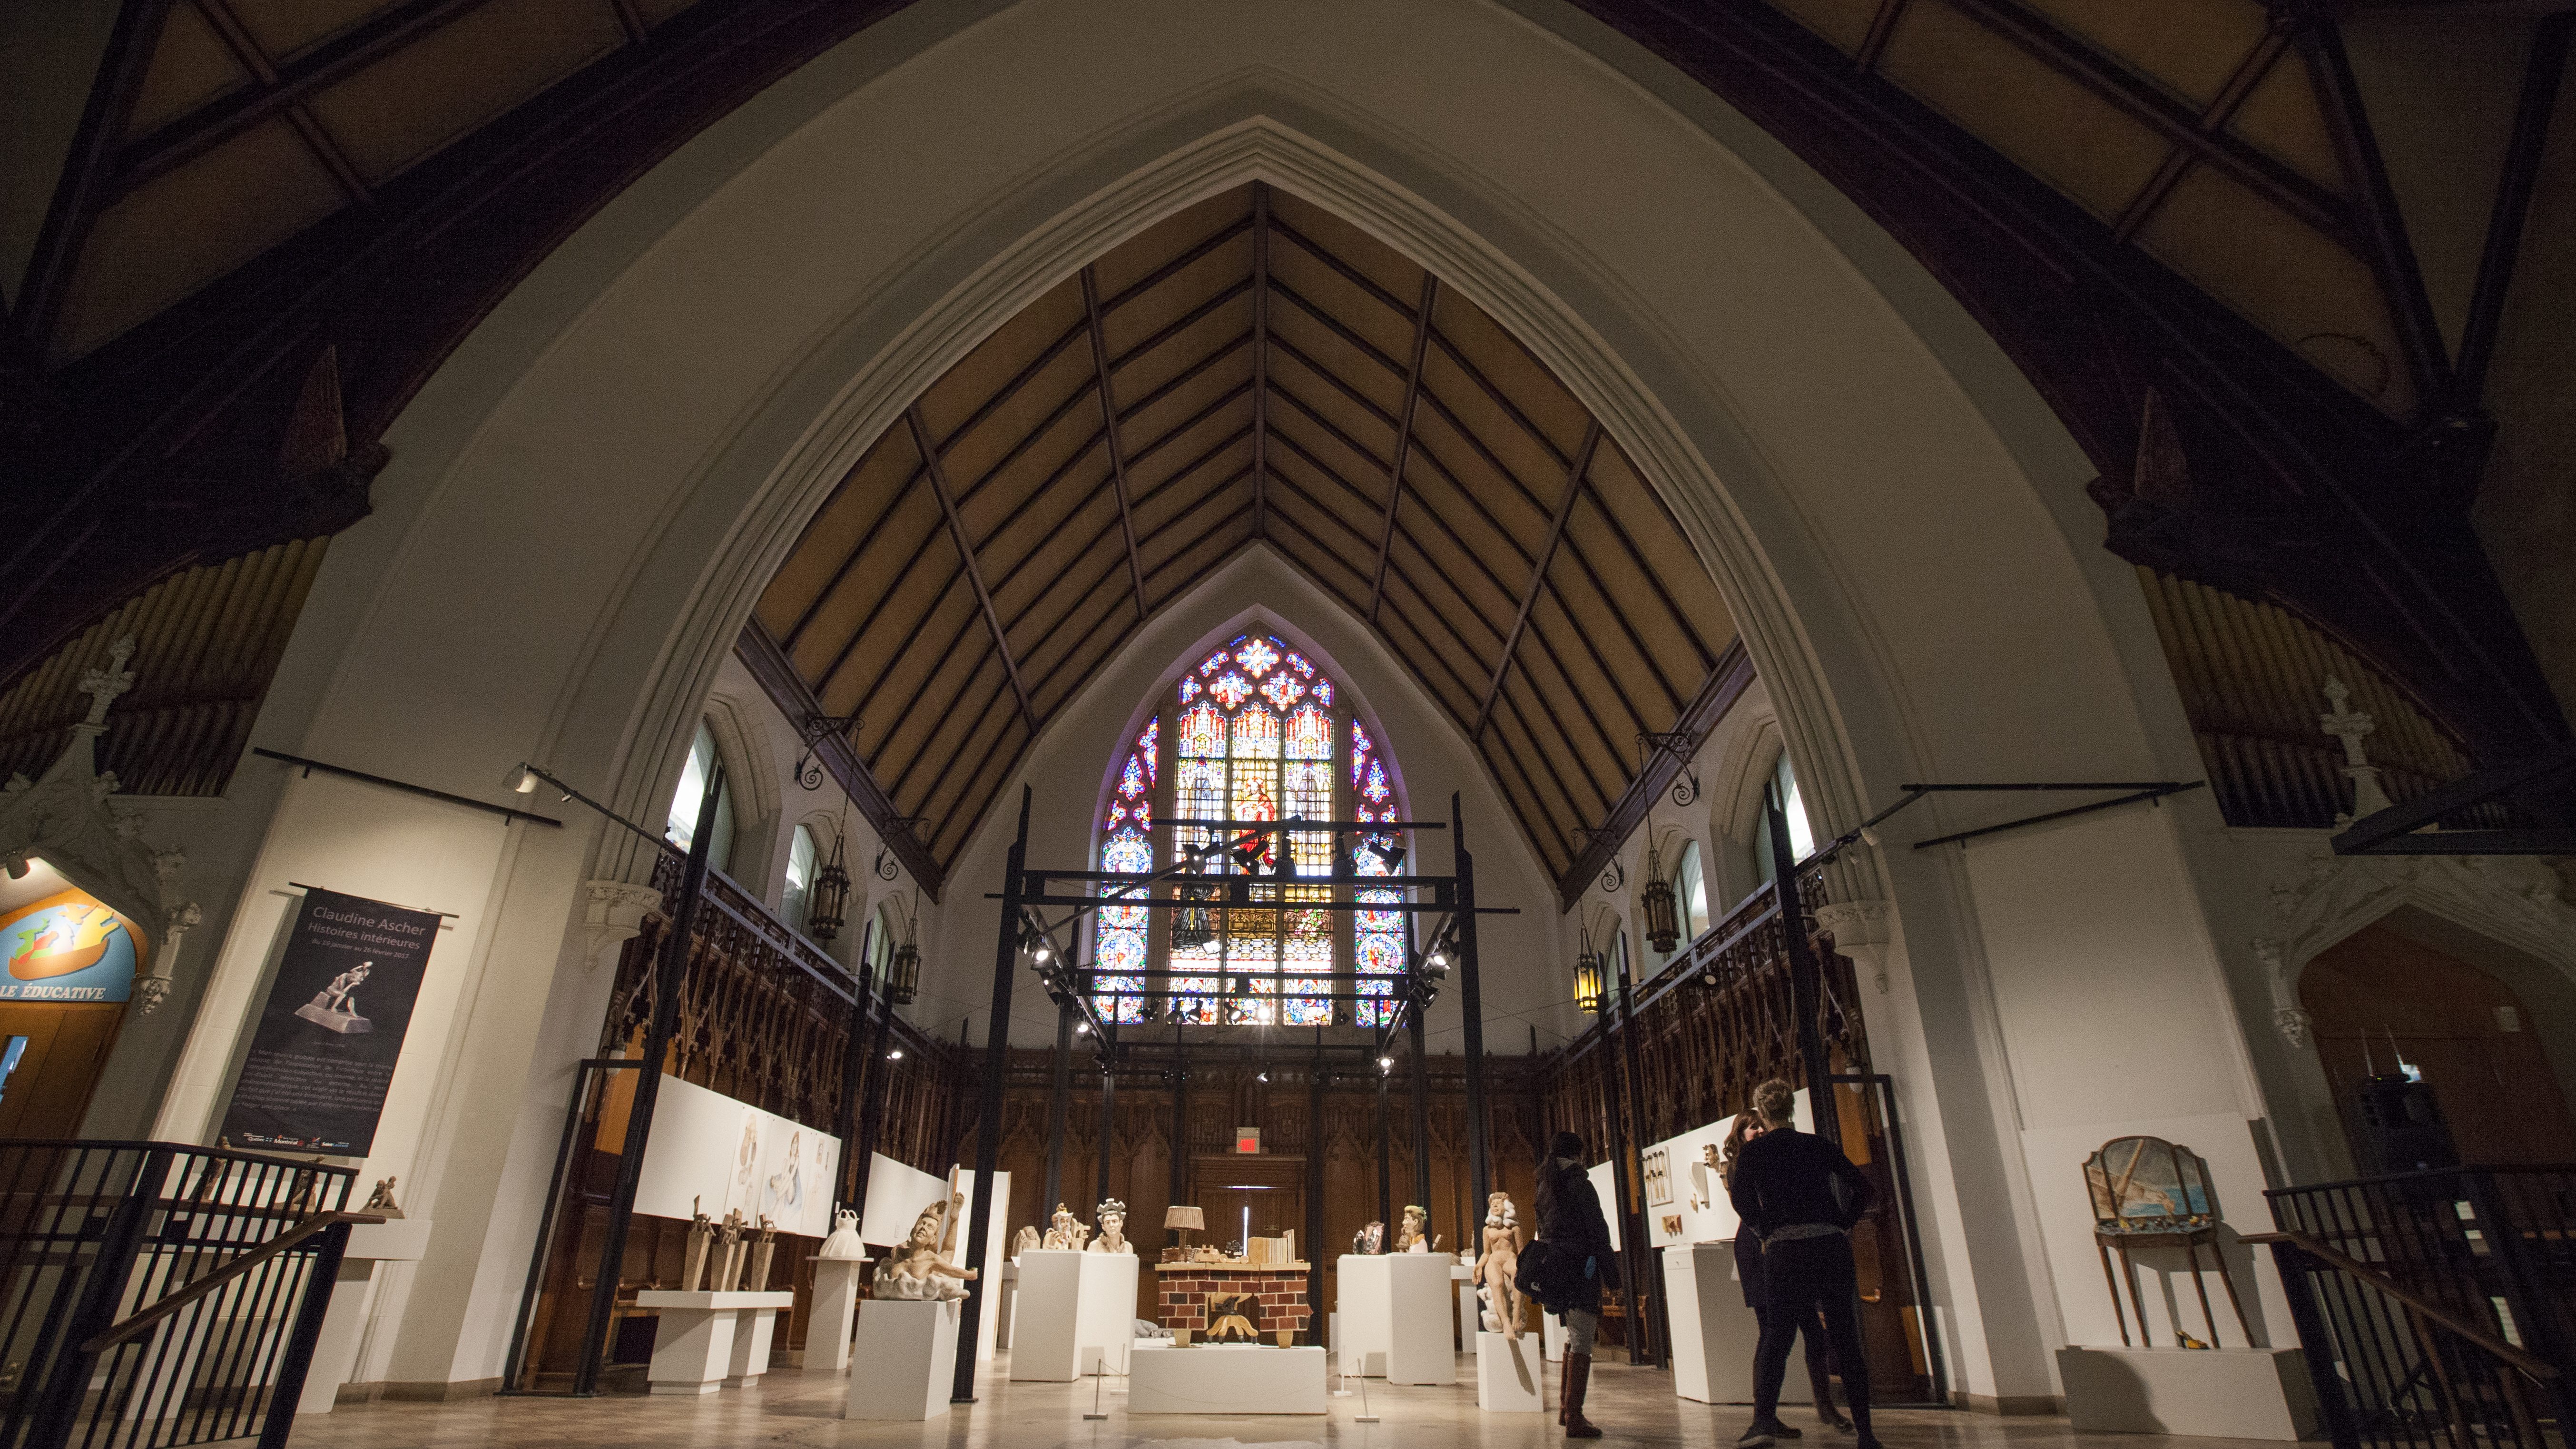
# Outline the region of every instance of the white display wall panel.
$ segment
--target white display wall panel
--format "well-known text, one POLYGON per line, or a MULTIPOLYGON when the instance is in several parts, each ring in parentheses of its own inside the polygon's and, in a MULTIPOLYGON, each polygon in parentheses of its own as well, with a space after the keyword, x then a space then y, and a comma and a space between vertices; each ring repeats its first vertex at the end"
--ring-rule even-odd
POLYGON ((1129 1371, 1129 1345, 1133 1343, 1139 1261, 1134 1255, 1064 1250, 1029 1250, 1018 1259, 1017 1312, 1009 1373, 1011 1380, 1069 1382, 1101 1365, 1104 1372, 1121 1375, 1129 1371))
POLYGON ((1484 1412, 1541 1413, 1543 1406, 1543 1364, 1541 1339, 1527 1333, 1515 1338, 1503 1334, 1479 1332, 1475 1338, 1477 1361, 1477 1404, 1484 1412))
POLYGON ((637 1182, 636 1212, 687 1220, 695 1210, 719 1221, 734 1210, 750 1225, 767 1216, 780 1231, 819 1238, 831 1232, 831 1184, 836 1180, 840 1148, 838 1139, 800 1123, 668 1075, 659 1086, 650 1135, 637 1182))
MULTIPOLYGON (((1759 1336, 1758 1319, 1744 1299, 1730 1241, 1661 1250, 1674 1370, 1674 1391, 1678 1397, 1714 1404, 1747 1404, 1753 1400, 1751 1359, 1759 1336)), ((1807 1404, 1813 1397, 1800 1345, 1792 1350, 1780 1397, 1784 1404, 1807 1404)))
POLYGON ((1130 1365, 1128 1414, 1274 1414, 1323 1415, 1326 1411, 1326 1349, 1309 1346, 1282 1348, 1252 1345, 1194 1345, 1180 1348, 1158 1340, 1138 1343, 1130 1365))
POLYGON ((2121 1432, 2292 1441, 2317 1433, 2318 1414, 2303 1357, 2298 1349, 2065 1348, 2056 1354, 2072 1427, 2081 1432, 2121 1432))
POLYGON ((1445 1255, 1388 1254, 1384 1255, 1343 1255, 1338 1261, 1338 1306, 1343 1322, 1345 1364, 1365 1376, 1387 1378, 1390 1382, 1427 1385, 1457 1382, 1452 1320, 1450 1261, 1445 1255))
POLYGON ((962 1318, 960 1303, 871 1300, 861 1304, 849 1383, 842 1418, 920 1422, 949 1414, 956 1364, 956 1341, 962 1318))

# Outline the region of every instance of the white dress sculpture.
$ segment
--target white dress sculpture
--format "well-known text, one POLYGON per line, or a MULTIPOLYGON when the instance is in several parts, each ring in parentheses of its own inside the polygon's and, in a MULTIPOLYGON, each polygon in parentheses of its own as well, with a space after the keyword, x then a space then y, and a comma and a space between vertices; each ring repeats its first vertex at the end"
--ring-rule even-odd
POLYGON ((818 1258, 826 1260, 846 1260, 865 1259, 864 1247, 858 1235, 859 1216, 856 1212, 842 1207, 834 1213, 835 1226, 818 1251, 818 1258))

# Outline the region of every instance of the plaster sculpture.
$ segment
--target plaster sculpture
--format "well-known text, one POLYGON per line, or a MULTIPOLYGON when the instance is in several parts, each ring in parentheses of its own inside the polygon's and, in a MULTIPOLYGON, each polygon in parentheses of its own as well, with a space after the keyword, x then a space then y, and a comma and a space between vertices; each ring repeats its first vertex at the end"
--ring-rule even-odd
POLYGON ((1507 1193, 1496 1191, 1489 1195, 1489 1210, 1482 1229, 1482 1255, 1476 1262, 1470 1279, 1479 1286, 1480 1320, 1485 1331, 1504 1333, 1515 1340, 1520 1336, 1522 1309, 1516 1282, 1518 1256, 1517 1213, 1507 1193))
POLYGON ((871 1286, 871 1297, 882 1300, 936 1301, 962 1299, 965 1295, 964 1282, 977 1276, 974 1270, 956 1267, 941 1256, 941 1223, 945 1212, 939 1204, 923 1208, 904 1245, 892 1251, 877 1271, 871 1286))
POLYGON ((834 1216, 835 1227, 821 1245, 817 1257, 827 1260, 863 1260, 865 1256, 864 1247, 858 1235, 859 1215, 851 1209, 836 1209, 834 1216))
POLYGON ((711 1221, 702 1210, 701 1199, 693 1197, 693 1215, 688 1234, 680 1290, 686 1292, 697 1292, 704 1286, 714 1229, 711 1221))
POLYGON ((745 1246, 742 1234, 746 1225, 739 1209, 728 1212, 717 1228, 717 1253, 711 1289, 717 1292, 735 1291, 744 1265, 745 1246))
POLYGON ((375 1183, 372 1193, 360 1211, 382 1216, 390 1220, 398 1220, 405 1217, 405 1213, 396 1202, 393 1190, 399 1178, 395 1176, 390 1176, 375 1183))
POLYGON ((1020 1254, 1041 1248, 1042 1242, 1037 1228, 1032 1225, 1024 1225, 1015 1236, 1011 1246, 1010 1255, 1016 1259, 1020 1254))
POLYGON ((1090 1230, 1079 1222, 1060 1201, 1052 1216, 1043 1244, 1046 1249, 1080 1251, 1084 1249, 1090 1230))
POLYGON ((1394 1251, 1401 1253, 1427 1253, 1431 1248, 1425 1232, 1427 1213, 1423 1207, 1407 1204, 1403 1210, 1402 1224, 1397 1236, 1394 1251))
POLYGON ((761 1292, 768 1291, 770 1271, 775 1245, 776 1230, 773 1219, 763 1214, 758 1221, 758 1232, 749 1249, 748 1266, 741 1285, 744 1291, 761 1292))
POLYGON ((1123 1201, 1112 1198, 1103 1201, 1095 1208, 1099 1236, 1088 1244, 1087 1251, 1102 1253, 1131 1253, 1132 1245, 1122 1236, 1126 1210, 1123 1201))

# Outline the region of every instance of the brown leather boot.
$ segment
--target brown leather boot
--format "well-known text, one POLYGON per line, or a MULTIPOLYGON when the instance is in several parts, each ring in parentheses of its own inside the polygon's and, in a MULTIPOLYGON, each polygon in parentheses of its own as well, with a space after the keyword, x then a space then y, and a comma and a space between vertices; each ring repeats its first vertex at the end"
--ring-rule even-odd
POLYGON ((1602 1437, 1602 1430, 1583 1417, 1582 1410, 1591 1364, 1591 1355, 1568 1352, 1564 1359, 1564 1399, 1561 1416, 1566 1437, 1570 1439, 1588 1439, 1602 1437))

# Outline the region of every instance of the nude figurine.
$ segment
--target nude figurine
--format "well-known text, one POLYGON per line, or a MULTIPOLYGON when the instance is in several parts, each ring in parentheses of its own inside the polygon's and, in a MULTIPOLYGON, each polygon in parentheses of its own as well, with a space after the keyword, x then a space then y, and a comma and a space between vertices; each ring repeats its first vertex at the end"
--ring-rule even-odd
POLYGON ((1473 1267, 1470 1280, 1479 1285, 1485 1331, 1499 1331, 1516 1340, 1520 1336, 1522 1308, 1516 1281, 1519 1242, 1516 1209, 1507 1194, 1497 1191, 1489 1195, 1489 1209, 1482 1228, 1482 1254, 1473 1267))

